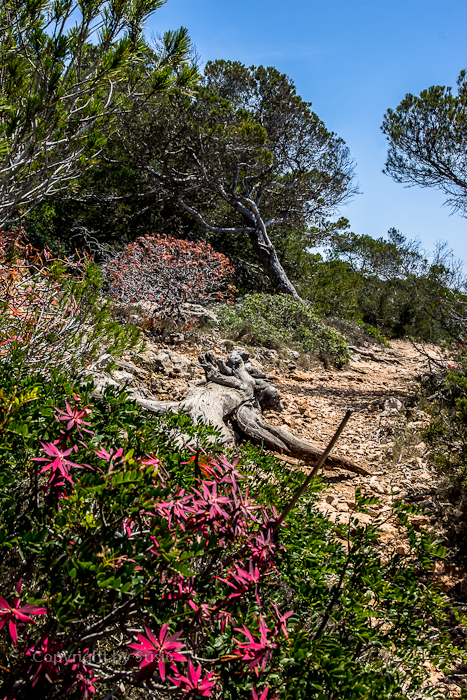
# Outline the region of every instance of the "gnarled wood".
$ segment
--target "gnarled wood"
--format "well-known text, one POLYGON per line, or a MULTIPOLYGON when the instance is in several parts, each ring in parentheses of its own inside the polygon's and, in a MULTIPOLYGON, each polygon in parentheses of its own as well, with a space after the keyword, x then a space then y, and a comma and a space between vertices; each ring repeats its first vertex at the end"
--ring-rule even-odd
MULTIPOLYGON (((143 408, 158 413, 185 411, 195 423, 204 423, 213 426, 220 432, 222 444, 233 444, 235 439, 234 433, 228 426, 229 422, 236 426, 247 437, 281 454, 298 456, 305 461, 311 460, 315 461, 320 457, 322 450, 309 442, 298 437, 281 427, 271 425, 262 418, 262 409, 267 408, 278 410, 283 408, 279 391, 266 380, 264 373, 251 365, 248 361, 249 357, 247 351, 231 351, 225 362, 210 352, 200 355, 199 360, 205 372, 207 381, 205 385, 192 387, 185 398, 180 402, 139 400, 143 408)), ((367 471, 345 458, 335 455, 329 455, 325 462, 325 466, 339 468, 359 474, 368 475, 367 471)))

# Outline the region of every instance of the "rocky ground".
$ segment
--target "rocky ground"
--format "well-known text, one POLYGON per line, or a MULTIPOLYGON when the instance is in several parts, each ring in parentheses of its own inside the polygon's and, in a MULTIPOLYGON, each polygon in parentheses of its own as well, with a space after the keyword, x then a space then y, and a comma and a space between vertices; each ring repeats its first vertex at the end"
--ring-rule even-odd
MULTIPOLYGON (((391 348, 376 346, 354 348, 351 360, 342 370, 326 369, 320 364, 313 365, 293 351, 277 351, 261 348, 249 349, 254 363, 265 372, 268 378, 282 393, 283 412, 268 412, 263 415, 268 422, 286 427, 299 436, 324 449, 348 409, 355 411, 334 450, 368 470, 369 476, 362 476, 339 470, 323 472, 325 487, 318 507, 330 520, 346 523, 352 518, 364 524, 377 520, 381 525, 381 545, 395 548, 401 554, 408 554, 409 550, 401 529, 391 515, 392 501, 396 499, 422 506, 423 513, 410 516, 415 529, 430 528, 439 531, 438 513, 442 505, 436 489, 427 446, 423 440, 423 429, 429 426, 429 417, 418 405, 420 378, 428 369, 427 360, 408 341, 393 341, 391 348), (369 513, 356 513, 355 494, 357 487, 378 499, 378 503, 369 508, 369 513)), ((191 382, 203 383, 204 373, 198 362, 198 352, 211 349, 220 357, 225 357, 233 344, 216 336, 204 336, 188 347, 185 343, 174 346, 151 345, 139 355, 128 356, 118 369, 109 374, 101 372, 96 375, 101 384, 128 382, 140 397, 178 400, 183 398, 191 382)), ((438 584, 461 604, 467 601, 467 573, 447 560, 436 565, 433 575, 438 584)), ((450 697, 460 697, 460 685, 467 677, 462 668, 455 677, 433 672, 432 681, 450 697)), ((279 456, 287 465, 306 469, 294 458, 279 456)), ((465 628, 452 632, 465 638, 465 628)), ((429 348, 431 353, 437 354, 436 348, 429 348)))

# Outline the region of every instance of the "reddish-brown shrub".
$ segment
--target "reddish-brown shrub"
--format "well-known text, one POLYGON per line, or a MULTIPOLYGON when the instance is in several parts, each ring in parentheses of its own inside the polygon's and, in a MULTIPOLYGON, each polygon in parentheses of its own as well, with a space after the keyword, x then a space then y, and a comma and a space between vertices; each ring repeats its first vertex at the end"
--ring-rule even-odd
POLYGON ((35 249, 27 242, 22 231, 6 232, 0 230, 0 362, 10 362, 15 358, 20 364, 36 371, 47 371, 53 367, 76 367, 80 364, 86 364, 97 354, 105 350, 116 353, 134 345, 140 332, 135 328, 121 329, 111 317, 111 303, 102 301, 100 294, 100 276, 98 268, 86 258, 76 260, 55 258, 46 250, 41 252, 35 249))
POLYGON ((158 235, 140 237, 126 247, 122 253, 106 264, 106 273, 110 288, 110 294, 114 299, 129 305, 141 305, 146 311, 152 326, 160 326, 168 319, 176 323, 190 324, 189 313, 182 306, 187 303, 205 304, 215 300, 222 300, 231 296, 234 288, 226 282, 234 272, 227 257, 217 252, 207 243, 182 240, 163 235, 158 235))

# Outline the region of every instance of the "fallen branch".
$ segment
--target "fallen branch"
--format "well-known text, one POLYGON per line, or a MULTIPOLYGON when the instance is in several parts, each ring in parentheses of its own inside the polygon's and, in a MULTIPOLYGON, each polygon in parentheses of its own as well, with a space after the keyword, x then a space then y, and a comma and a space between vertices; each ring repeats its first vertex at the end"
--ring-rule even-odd
POLYGON ((308 487, 321 467, 329 456, 332 450, 343 431, 353 411, 348 410, 345 415, 338 428, 328 445, 317 461, 312 470, 304 482, 299 488, 289 503, 284 509, 279 517, 273 527, 273 534, 275 534, 280 527, 283 521, 295 506, 300 498, 308 487))
MULTIPOLYGON (((248 362, 249 354, 245 351, 238 352, 234 351, 229 354, 225 361, 216 357, 213 352, 201 354, 199 360, 205 372, 207 383, 202 386, 192 386, 183 400, 161 402, 135 397, 144 409, 157 413, 177 412, 182 410, 191 417, 194 422, 208 424, 218 429, 221 435, 221 444, 234 445, 237 433, 280 454, 296 456, 305 462, 319 459, 322 452, 320 448, 298 437, 284 428, 269 424, 263 418, 262 409, 283 410, 280 393, 265 377, 264 373, 255 368, 248 362)), ((367 471, 346 458, 336 455, 328 455, 325 460, 325 467, 338 468, 362 475, 368 475, 367 471)))

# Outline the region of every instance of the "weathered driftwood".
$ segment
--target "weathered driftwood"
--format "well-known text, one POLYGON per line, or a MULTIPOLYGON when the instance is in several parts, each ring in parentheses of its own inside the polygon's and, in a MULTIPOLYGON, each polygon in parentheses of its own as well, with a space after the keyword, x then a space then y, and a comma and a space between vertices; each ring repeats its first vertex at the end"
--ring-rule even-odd
MULTIPOLYGON (((248 362, 249 357, 246 351, 234 351, 229 354, 225 362, 210 352, 200 355, 199 360, 205 372, 207 381, 205 385, 192 387, 185 398, 180 402, 170 401, 163 402, 144 400, 140 400, 141 405, 148 410, 158 413, 171 411, 175 413, 182 409, 195 421, 211 425, 219 430, 224 444, 233 444, 236 430, 248 438, 280 454, 297 456, 305 462, 316 460, 323 453, 321 449, 298 437, 281 427, 271 425, 263 419, 262 410, 266 408, 282 410, 280 393, 275 387, 266 381, 266 375, 248 362)), ((331 468, 335 467, 356 473, 366 475, 367 471, 345 458, 335 455, 329 455, 324 465, 331 468)))

